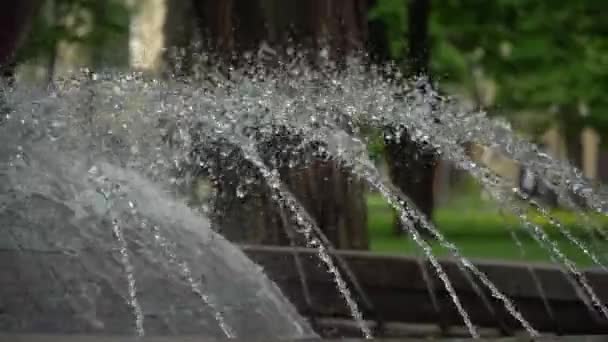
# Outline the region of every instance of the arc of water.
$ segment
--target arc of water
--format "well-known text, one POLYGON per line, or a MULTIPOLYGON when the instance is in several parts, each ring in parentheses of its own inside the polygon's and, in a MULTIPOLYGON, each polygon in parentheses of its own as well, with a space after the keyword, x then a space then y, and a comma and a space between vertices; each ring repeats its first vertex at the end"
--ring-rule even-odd
MULTIPOLYGON (((331 256, 335 258, 339 270, 345 274, 346 278, 350 283, 349 285, 353 287, 356 293, 366 309, 373 315, 376 321, 378 330, 379 328, 380 330, 383 324, 382 319, 376 310, 371 300, 355 275, 351 268, 343 257, 337 253, 335 248, 324 232, 314 223, 311 228, 321 242, 328 250, 331 256)), ((295 150, 304 150, 307 146, 308 139, 305 139, 295 147, 295 150)), ((289 230, 287 236, 290 238, 291 243, 293 243, 293 236, 289 230)), ((280 212, 283 222, 287 222, 283 211, 280 212)), ((254 142, 251 140, 251 146, 254 146, 254 142)), ((314 220, 309 217, 312 223, 314 220)), ((288 226, 286 223, 284 229, 288 226)))
MULTIPOLYGON (((479 286, 471 277, 467 271, 459 266, 459 267, 467 281, 471 286, 473 290, 479 297, 488 311, 495 317, 497 317, 496 311, 494 309, 491 305, 488 299, 479 286)), ((321 130, 319 130, 311 135, 311 138, 307 139, 299 144, 298 148, 304 149, 309 143, 317 141, 324 141, 328 133, 321 130)), ((433 292, 429 287, 429 293, 434 306, 438 313, 440 310, 433 292)), ((420 264, 422 274, 425 279, 425 283, 429 284, 430 280, 423 264, 420 264)), ((332 244, 326 238, 325 244, 332 244)), ((502 325, 502 321, 497 318, 498 323, 502 325)), ((337 153, 337 157, 341 157, 341 153, 337 153)), ((467 314, 465 310, 461 308, 463 313, 467 314)), ((337 128, 334 127, 335 130, 342 131, 337 128)), ((323 236, 323 234, 319 229, 319 233, 323 236)), ((463 318, 466 324, 467 318, 463 318)), ((340 150, 347 150, 345 149, 337 148, 340 150)), ((474 331, 471 335, 475 336, 474 331)), ((318 226, 314 228, 318 230, 318 226)), ((506 329, 503 325, 502 329, 506 329)), ((467 323, 467 327, 470 328, 470 327, 467 323)), ((454 292, 454 296, 457 297, 454 292)), ((440 271, 444 273, 446 272, 440 271)))
MULTIPOLYGON (((518 216, 523 225, 528 228, 536 239, 548 247, 549 252, 560 260, 566 267, 569 272, 573 274, 575 278, 581 285, 585 294, 589 296, 592 303, 605 317, 607 312, 606 308, 599 299, 590 285, 583 273, 579 271, 575 264, 566 257, 555 243, 549 239, 544 230, 536 225, 530 223, 525 213, 517 205, 507 205, 507 208, 518 216)), ((449 154, 452 160, 455 161, 458 167, 472 174, 477 181, 496 199, 505 206, 509 202, 505 199, 504 191, 497 185, 501 184, 501 180, 496 177, 488 170, 478 165, 472 161, 461 151, 459 151, 455 148, 446 148, 447 145, 442 140, 438 145, 442 147, 444 152, 449 154)))
MULTIPOLYGON (((540 280, 537 275, 536 271, 530 266, 526 264, 526 267, 531 278, 535 285, 537 292, 540 297, 544 307, 547 314, 554 323, 556 331, 560 332, 559 331, 560 328, 555 319, 555 315, 553 310, 549 302, 545 293, 544 288, 540 280)), ((508 229, 510 230, 510 234, 511 238, 520 251, 520 256, 523 261, 526 257, 526 252, 524 247, 521 241, 517 235, 517 231, 515 229, 512 225, 508 225, 508 229)), ((505 214, 501 209, 500 211, 501 215, 506 218, 505 214)))
MULTIPOLYGON (((496 287, 487 276, 466 258, 462 256, 455 245, 445 239, 441 233, 428 222, 426 222, 422 217, 418 216, 422 226, 434 236, 442 246, 448 249, 459 261, 459 265, 463 266, 473 273, 491 292, 493 296, 503 302, 503 303, 512 316, 533 336, 539 336, 538 332, 532 327, 516 308, 514 304, 503 294, 496 287)), ((413 202, 408 204, 409 200, 399 200, 386 186, 380 183, 372 184, 384 197, 394 209, 401 213, 400 218, 405 225, 407 225, 410 233, 419 234, 413 226, 416 215, 405 209, 405 207, 414 208, 413 202)), ((429 251, 424 253, 433 255, 427 243, 429 251)))
MULTIPOLYGON (((444 236, 429 222, 425 219, 423 215, 417 215, 415 206, 406 196, 401 193, 397 196, 398 191, 392 189, 384 184, 377 172, 368 159, 361 161, 357 157, 345 158, 344 154, 349 150, 346 146, 340 146, 336 149, 342 152, 333 153, 342 163, 352 168, 353 173, 365 180, 373 187, 380 192, 390 205, 399 213, 399 217, 408 231, 423 250, 427 256, 434 257, 427 243, 423 239, 422 244, 417 242, 416 238, 420 238, 418 232, 413 226, 413 222, 418 220, 424 228, 432 234, 442 246, 446 248, 459 260, 458 267, 464 267, 470 271, 489 289, 493 296, 503 302, 510 314, 533 336, 538 336, 539 334, 522 315, 517 309, 510 299, 505 296, 487 277, 487 276, 466 258, 461 255, 457 247, 452 243, 446 240, 444 236)), ((363 144, 356 138, 349 136, 352 142, 356 144, 363 144)), ((468 316, 463 308, 464 313, 468 319, 468 316)), ((464 272, 468 271, 460 269, 464 272)))
POLYGON ((462 305, 447 275, 433 254, 430 246, 420 235, 418 231, 414 228, 413 223, 410 218, 401 208, 401 204, 393 198, 387 195, 383 188, 379 187, 377 189, 384 195, 390 205, 399 212, 399 219, 402 222, 413 239, 423 251, 426 257, 435 269, 439 277, 442 281, 453 302, 462 318, 470 333, 475 339, 480 337, 467 312, 462 305))
MULTIPOLYGON (((577 216, 583 220, 583 227, 596 250, 598 249, 598 245, 608 242, 608 233, 596 221, 592 220, 588 214, 584 212, 582 208, 574 203, 569 197, 565 197, 564 200, 566 206, 570 209, 576 212, 577 216), (598 241, 598 234, 599 238, 600 241, 598 241)), ((604 255, 602 259, 606 259, 608 255, 604 255)))
POLYGON ((600 214, 608 215, 607 201, 597 194, 587 180, 583 177, 582 172, 571 165, 567 162, 557 160, 542 152, 537 145, 517 137, 509 131, 508 134, 495 134, 506 129, 491 120, 485 115, 476 115, 473 119, 476 121, 467 123, 468 127, 461 129, 464 132, 468 132, 472 138, 485 144, 507 146, 512 147, 505 150, 509 157, 521 163, 525 166, 535 171, 539 174, 549 175, 554 173, 557 169, 561 175, 567 175, 570 180, 566 185, 569 189, 586 200, 587 206, 600 214), (537 159, 545 162, 537 162, 528 158, 527 155, 532 155, 537 159), (477 130, 472 131, 468 128, 477 126, 477 130))
POLYGON ((314 236, 314 221, 301 206, 290 192, 286 190, 277 174, 270 171, 259 157, 255 148, 246 142, 243 144, 238 144, 243 152, 246 159, 250 162, 258 169, 262 176, 273 192, 272 198, 276 200, 279 205, 284 206, 295 215, 297 224, 301 227, 300 233, 304 235, 309 246, 317 249, 319 258, 324 262, 329 272, 333 275, 335 283, 346 302, 352 315, 363 334, 366 339, 371 339, 373 335, 364 320, 356 302, 352 297, 349 289, 340 272, 334 263, 326 248, 321 240, 314 236))
MULTIPOLYGON (((450 135, 442 137, 440 134, 430 134, 433 132, 428 132, 429 127, 417 127, 427 133, 425 137, 433 142, 436 147, 449 156, 451 160, 455 162, 456 166, 470 173, 487 190, 501 203, 505 205, 508 203, 507 198, 503 193, 504 191, 494 184, 502 184, 501 180, 495 176, 488 170, 474 163, 462 150, 459 146, 454 147, 448 139, 452 138, 452 141, 461 141, 450 135)), ((558 259, 564 263, 567 268, 581 284, 581 285, 596 307, 607 317, 608 311, 599 299, 590 285, 585 276, 570 259, 565 256, 554 242, 550 240, 542 228, 530 223, 525 213, 517 205, 507 205, 508 208, 517 215, 524 225, 530 229, 543 241, 549 245, 551 251, 558 259)))
MULTIPOLYGON (((352 316, 355 320, 366 338, 372 338, 371 331, 363 319, 361 312, 349 291, 347 283, 341 275, 344 272, 366 306, 373 313, 375 310, 371 301, 359 283, 356 277, 344 259, 336 253, 334 248, 329 240, 306 211, 289 191, 285 188, 277 174, 271 172, 260 158, 254 142, 237 133, 233 136, 224 136, 228 143, 240 149, 245 159, 258 169, 271 191, 273 200, 278 203, 281 208, 280 212, 284 217, 283 210, 287 210, 293 213, 297 218, 296 222, 302 229, 296 231, 304 236, 309 247, 317 248, 318 256, 332 274, 337 287, 347 304, 352 316), (338 265, 335 265, 331 255, 335 256, 338 265), (340 266, 341 270, 336 266, 340 266)), ((307 284, 301 270, 300 277, 306 297, 307 284)), ((215 135, 221 135, 227 133, 223 130, 215 130, 215 135)), ((290 230, 287 234, 293 244, 293 237, 290 230)), ((205 122, 214 128, 217 122, 205 122)), ((296 253, 296 268, 300 263, 296 253)))
MULTIPOLYGON (((351 269, 346 262, 340 255, 336 254, 332 243, 323 232, 315 225, 312 229, 316 228, 315 232, 325 246, 327 246, 331 254, 335 256, 337 261, 354 287, 367 309, 373 313, 376 318, 377 324, 376 329, 381 329, 383 324, 382 320, 376 312, 374 306, 351 269)), ((312 308, 312 301, 301 259, 298 253, 294 249, 293 253, 294 259, 302 288, 304 298, 309 308, 312 308)), ((280 209, 279 213, 283 224, 283 228, 290 241, 291 247, 296 247, 295 241, 295 237, 293 233, 293 229, 289 229, 289 223, 284 211, 280 209)))
MULTIPOLYGON (((597 320, 598 318, 597 312, 589 297, 584 290, 573 277, 552 252, 551 247, 549 246, 531 231, 522 227, 542 249, 548 252, 551 261, 557 265, 560 265, 560 270, 569 284, 572 286, 576 294, 583 303, 592 317, 597 320)), ((554 314, 544 293, 542 285, 535 272, 532 268, 528 266, 529 271, 540 295, 544 306, 549 316, 554 320, 554 314)), ((522 258, 525 254, 525 251, 521 242, 517 236, 516 231, 510 226, 511 230, 511 235, 517 246, 519 247, 522 258)), ((556 321, 556 328, 559 332, 559 326, 556 321)))
MULTIPOLYGON (((290 241, 290 245, 292 248, 292 254, 294 258, 294 261, 302 289, 302 294, 308 309, 312 312, 313 305, 312 298, 309 286, 300 255, 295 249, 296 247, 296 242, 293 229, 288 229, 289 222, 286 216, 285 211, 281 209, 279 212, 282 222, 282 226, 286 235, 287 235, 290 241)), ((316 318, 311 316, 311 322, 314 326, 316 323, 316 318)))
MULTIPOLYGON (((174 251, 172 242, 170 242, 162 235, 158 226, 154 225, 151 229, 156 243, 161 247, 162 251, 172 264, 176 265, 181 275, 186 281, 194 294, 200 298, 204 305, 210 308, 213 314, 215 320, 225 336, 228 338, 236 338, 237 335, 233 328, 227 323, 222 313, 209 295, 206 294, 203 290, 200 281, 196 281, 192 274, 191 268, 187 261, 181 261, 174 251)), ((139 216, 136 204, 132 201, 128 201, 128 205, 130 210, 130 215, 141 222, 141 227, 145 232, 147 229, 147 222, 139 216)))
MULTIPOLYGON (((592 317, 597 318, 597 312, 593 304, 586 293, 573 277, 552 252, 550 247, 536 235, 529 230, 522 227, 523 230, 543 249, 547 251, 552 262, 560 266, 560 270, 569 284, 572 286, 576 294, 583 303, 592 317)), ((554 316, 548 301, 544 295, 542 285, 534 270, 528 266, 531 273, 536 284, 537 288, 543 299, 543 301, 546 301, 545 307, 550 313, 550 317, 554 316)), ((523 256, 525 253, 523 246, 516 234, 516 230, 511 229, 512 236, 519 248, 523 256)))
MULTIPOLYGON (((181 262, 170 247, 170 243, 162 236, 158 227, 154 226, 152 229, 155 240, 161 247, 163 251, 171 263, 177 265, 181 275, 185 278, 192 290, 203 302, 208 307, 212 310, 215 319, 223 333, 228 338, 235 338, 236 334, 230 325, 227 324, 223 315, 218 309, 209 296, 205 294, 200 285, 194 279, 190 268, 187 262, 181 262)), ((145 336, 143 312, 137 298, 137 292, 136 281, 134 275, 134 268, 131 262, 127 244, 118 219, 113 219, 113 234, 119 244, 121 259, 126 275, 128 283, 129 303, 134 313, 137 335, 141 337, 145 336)), ((97 190, 102 194, 109 206, 115 206, 112 199, 112 195, 101 188, 97 190)), ((135 218, 138 218, 138 213, 136 205, 133 201, 128 201, 129 214, 135 218)), ((142 220, 143 229, 147 223, 142 220)))
POLYGON ((416 257, 417 262, 421 272, 431 303, 439 319, 439 326, 443 334, 447 331, 448 327, 444 320, 444 314, 434 289, 434 283, 427 270, 427 266, 422 258, 416 257))
MULTIPOLYGON (((516 308, 514 304, 488 279, 486 275, 482 272, 466 258, 461 255, 457 247, 452 243, 446 240, 444 236, 422 215, 416 213, 415 205, 404 195, 397 190, 393 190, 383 182, 375 169, 367 157, 362 161, 355 157, 345 159, 344 154, 349 150, 347 146, 341 144, 335 149, 339 152, 334 152, 334 156, 347 166, 350 166, 355 174, 365 180, 373 187, 378 190, 393 208, 397 211, 405 226, 416 234, 418 233, 411 222, 417 218, 421 225, 435 237, 441 245, 447 249, 460 261, 458 265, 464 273, 468 272, 460 267, 464 267, 473 273, 490 291, 495 298, 501 300, 511 315, 533 336, 538 336, 538 333, 522 315, 516 308), (396 196, 398 192, 401 196, 396 196), (410 208, 408 211, 404 208, 410 208)), ((360 145, 364 144, 357 138, 347 135, 352 143, 360 145)))
MULTIPOLYGON (((453 159, 459 167, 471 173, 478 182, 496 199, 516 214, 524 226, 528 228, 535 237, 549 248, 550 253, 559 259, 580 283, 584 291, 589 297, 594 306, 601 312, 604 317, 608 318, 608 311, 595 292, 584 275, 568 257, 563 254, 555 242, 551 240, 541 227, 530 222, 526 213, 517 206, 508 201, 503 191, 496 184, 501 184, 501 180, 491 174, 491 172, 474 163, 462 153, 458 157, 453 159)), ((511 189, 515 192, 520 191, 517 189, 511 189)))
MULTIPOLYGON (((204 305, 211 309, 215 320, 222 331, 226 338, 232 339, 237 337, 237 335, 233 328, 227 323, 222 313, 209 295, 205 294, 199 281, 194 280, 191 269, 188 263, 179 259, 173 250, 170 242, 161 235, 159 227, 153 225, 152 230, 156 242, 162 249, 164 254, 168 257, 170 262, 178 267, 181 274, 185 279, 191 288, 192 292, 200 298, 204 305)), ((142 228, 145 228, 145 224, 142 228)))
POLYGON ((526 214, 518 208, 512 208, 512 211, 518 215, 523 225, 530 229, 545 243, 549 246, 552 253, 559 259, 581 284, 582 287, 591 300, 594 305, 602 314, 608 320, 608 310, 599 298, 591 286, 584 273, 580 271, 572 261, 564 254, 561 251, 554 241, 550 240, 548 236, 540 226, 531 223, 526 214))
POLYGON ((608 242, 608 233, 596 220, 592 220, 590 216, 587 212, 587 209, 575 202, 569 195, 565 189, 568 187, 561 184, 568 184, 568 180, 565 174, 554 190, 558 194, 558 198, 562 204, 573 212, 576 213, 577 217, 583 221, 582 226, 586 233, 593 247, 598 248, 600 244, 608 242))
POLYGON ((587 256, 598 266, 604 271, 608 271, 608 269, 599 259, 596 254, 587 247, 583 242, 576 238, 573 234, 548 212, 548 210, 541 205, 538 201, 525 194, 519 189, 515 188, 513 190, 516 195, 520 198, 526 201, 532 205, 543 217, 549 220, 549 223, 555 227, 557 227, 561 234, 564 236, 573 244, 587 256))
MULTIPOLYGON (((523 200, 527 203, 543 216, 544 218, 548 220, 551 225, 557 228, 560 233, 570 242, 587 256, 591 259, 591 261, 605 271, 608 270, 605 265, 601 262, 599 257, 584 243, 573 235, 571 231, 549 213, 546 207, 530 196, 526 194, 518 188, 513 188, 514 195, 523 200)), ((494 176, 494 182, 501 182, 498 178, 494 176)), ((587 220, 589 221, 588 215, 584 215, 587 220)), ((491 171, 485 170, 489 173, 491 171)), ((586 227, 584 228, 588 229, 590 228, 586 227)))
MULTIPOLYGON (((601 262, 599 257, 587 246, 573 235, 572 234, 569 229, 562 224, 558 220, 551 216, 547 209, 540 203, 518 189, 515 194, 533 207, 545 218, 549 220, 550 224, 556 227, 560 232, 563 235, 574 245, 593 261, 593 262, 604 270, 606 270, 606 266, 601 262)), ((573 204, 569 196, 560 192, 558 192, 561 199, 573 204)), ((592 233, 593 228, 588 227, 586 223, 584 228, 590 235, 593 241, 596 239, 592 233)), ((583 216, 586 222, 590 221, 589 217, 583 213, 578 214, 583 216)), ((604 232, 604 238, 608 237, 604 232)), ((602 229, 598 230, 603 233, 602 229)))
MULTIPOLYGON (((373 337, 372 333, 363 318, 360 310, 339 270, 336 266, 321 238, 315 236, 315 229, 316 223, 288 190, 284 186, 278 174, 269 170, 265 164, 260 158, 254 143, 246 137, 236 134, 233 136, 225 136, 229 143, 238 148, 243 152, 243 157, 255 167, 269 187, 272 193, 271 197, 281 208, 289 211, 295 216, 297 225, 301 228, 296 231, 303 235, 308 246, 317 250, 318 256, 333 276, 334 281, 340 293, 345 300, 351 314, 365 338, 369 339, 373 337)), ((219 135, 225 133, 223 130, 217 130, 219 135)), ((209 125, 215 126, 216 122, 210 122, 209 125)))
MULTIPOLYGON (((416 214, 415 209, 411 209, 410 212, 405 212, 408 214, 407 217, 407 218, 411 220, 413 218, 415 218, 416 214)), ((540 165, 541 169, 543 167, 546 167, 546 165, 540 165)), ((448 143, 452 143, 452 145, 454 141, 447 141, 448 143)), ((400 206, 404 205, 401 203, 399 203, 400 206)), ((323 240, 319 241, 322 242, 322 241, 323 240)), ((455 140, 458 141, 460 140, 455 140)), ((494 140, 493 142, 495 142, 494 140)), ((460 157, 459 155, 458 157, 460 157)), ((314 228, 314 225, 313 226, 314 228)), ((313 232, 314 234, 314 231, 313 232)))
POLYGON ((486 309, 489 313, 496 321, 499 327, 502 332, 507 334, 510 329, 509 329, 499 317, 494 307, 491 303, 487 296, 479 285, 471 275, 471 273, 465 269, 459 268, 463 275, 473 290, 474 293, 479 297, 483 304, 486 309))
MULTIPOLYGON (((377 319, 378 314, 375 311, 374 306, 361 285, 358 280, 356 276, 348 265, 346 261, 340 255, 336 253, 336 250, 331 241, 327 237, 325 233, 315 224, 311 226, 313 231, 319 239, 324 246, 326 246, 330 254, 330 256, 334 256, 336 260, 338 265, 345 274, 347 279, 349 280, 365 306, 368 310, 374 313, 377 319)), ((381 324, 381 320, 379 320, 381 324)))
MULTIPOLYGON (((344 153, 349 150, 344 146, 339 146, 333 154, 343 163, 352 167, 355 174, 364 179, 373 187, 381 193, 384 197, 400 214, 400 218, 406 227, 409 227, 416 218, 421 221, 423 227, 431 232, 440 242, 446 248, 460 260, 458 266, 467 280, 471 285, 474 291, 479 296, 490 313, 496 316, 495 311, 479 287, 470 276, 467 269, 477 276, 485 286, 489 288, 493 296, 501 300, 510 313, 514 316, 531 335, 535 336, 539 335, 523 317, 507 297, 499 291, 489 279, 471 263, 459 253, 458 248, 446 240, 442 236, 436 229, 419 214, 404 211, 404 207, 415 208, 414 204, 409 201, 406 197, 402 195, 406 200, 400 200, 398 196, 394 196, 393 192, 388 187, 384 185, 379 176, 374 172, 373 167, 367 167, 368 163, 361 163, 354 165, 349 160, 357 161, 357 158, 344 158, 344 153), (408 202, 406 206, 405 201, 408 202)), ((362 144, 357 138, 350 137, 354 143, 362 144)), ((325 137, 322 133, 315 136, 317 139, 325 137)))
MULTIPOLYGON (((113 236, 117 241, 120 255, 120 259, 126 275, 128 290, 128 299, 127 303, 132 309, 135 320, 135 328, 137 336, 141 337, 145 336, 144 321, 143 311, 138 301, 136 281, 134 273, 134 267, 131 261, 127 243, 124 237, 123 230, 117 217, 112 219, 112 232, 113 236)), ((107 191, 106 186, 107 186, 105 177, 100 177, 93 180, 98 186, 97 192, 102 195, 108 207, 108 214, 115 205, 112 191, 107 191)), ((110 189, 116 188, 116 184, 110 184, 110 189)))
MULTIPOLYGON (((433 254, 430 245, 421 237, 419 232, 415 229, 409 216, 401 206, 400 200, 390 194, 389 190, 383 186, 381 182, 374 182, 371 176, 360 171, 362 165, 353 165, 353 173, 365 180, 373 187, 380 192, 389 203, 399 214, 399 218, 404 224, 404 226, 414 241, 422 250, 426 257, 434 268, 438 276, 441 280, 446 290, 449 294, 463 321, 472 336, 476 338, 479 337, 476 327, 473 324, 467 312, 462 305, 447 275, 438 261, 433 254)), ((335 157, 345 164, 349 166, 350 162, 339 153, 335 153, 335 157)), ((343 145, 339 150, 348 151, 343 145)))
POLYGON ((113 234, 118 242, 121 256, 121 261, 125 270, 128 284, 128 292, 129 298, 128 303, 132 308, 135 318, 136 333, 139 337, 143 337, 145 335, 144 324, 144 318, 142 310, 137 297, 137 291, 136 282, 134 274, 134 267, 131 262, 127 244, 123 234, 122 228, 119 223, 118 219, 114 219, 112 224, 113 234))
MULTIPOLYGON (((559 248, 555 242, 551 240, 543 229, 538 225, 531 223, 526 213, 520 208, 510 202, 502 189, 493 184, 501 184, 501 180, 492 175, 490 171, 484 169, 471 161, 466 157, 461 155, 459 159, 453 159, 461 161, 456 164, 465 170, 469 171, 494 198, 504 205, 520 219, 521 223, 542 241, 549 246, 550 252, 561 261, 580 283, 586 293, 590 298, 595 307, 608 319, 608 310, 599 298, 589 283, 585 275, 578 268, 559 248)), ((512 189, 513 193, 519 189, 512 189)))

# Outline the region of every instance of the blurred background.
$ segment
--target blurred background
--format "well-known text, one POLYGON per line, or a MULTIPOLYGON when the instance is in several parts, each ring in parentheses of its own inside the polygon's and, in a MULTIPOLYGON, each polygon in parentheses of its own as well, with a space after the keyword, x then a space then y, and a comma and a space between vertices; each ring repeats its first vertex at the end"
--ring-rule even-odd
MULTIPOLYGON (((553 157, 568 161, 581 170, 585 177, 599 187, 608 181, 608 55, 608 2, 601 0, 550 1, 546 0, 332 0, 102 0, 23 0, 11 11, 1 17, 2 41, 15 41, 16 50, 3 42, 0 55, 11 55, 2 64, 2 77, 9 83, 52 86, 53 80, 85 67, 94 70, 139 70, 159 77, 193 72, 193 64, 202 61, 191 57, 209 54, 227 60, 247 52, 277 54, 276 46, 317 46, 322 39, 330 48, 329 53, 339 57, 353 51, 364 51, 375 64, 391 62, 407 76, 426 75, 442 94, 456 97, 471 111, 483 110, 489 115, 508 122, 517 133, 536 143, 553 157), (10 24, 19 20, 19 30, 12 30, 10 24)), ((385 175, 410 195, 418 205, 467 256, 478 258, 537 261, 549 261, 549 256, 528 237, 514 237, 517 219, 500 213, 500 208, 465 174, 456 170, 449 162, 410 146, 388 142, 379 133, 370 143, 370 154, 385 175)), ((319 223, 328 233, 338 248, 369 249, 376 252, 413 254, 417 251, 406 235, 401 233, 392 210, 377 194, 364 190, 363 199, 368 211, 351 219, 348 227, 319 223)), ((535 176, 490 146, 471 146, 471 155, 516 185, 550 205, 558 218, 582 239, 586 238, 575 216, 560 207, 555 195, 535 176)), ((581 264, 589 264, 588 260, 570 244, 561 243, 561 235, 541 217, 536 222, 543 224, 570 257, 581 264)), ((329 211, 347 198, 335 197, 324 202, 329 211)), ((258 242, 255 237, 241 237, 242 242, 258 242)), ((437 255, 447 254, 438 246, 434 246, 437 255)), ((608 228, 608 220, 601 216, 602 225, 608 228)))

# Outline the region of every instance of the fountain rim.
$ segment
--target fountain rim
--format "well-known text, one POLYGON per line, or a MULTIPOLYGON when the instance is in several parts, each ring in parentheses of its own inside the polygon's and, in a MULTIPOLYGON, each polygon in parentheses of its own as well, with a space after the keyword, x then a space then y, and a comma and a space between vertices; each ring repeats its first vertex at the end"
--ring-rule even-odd
MULTIPOLYGON (((174 336, 156 336, 138 337, 119 335, 42 335, 0 334, 0 342, 89 342, 176 342, 225 341, 228 339, 220 339, 194 335, 174 336)), ((534 339, 537 341, 578 341, 597 342, 608 340, 608 335, 565 335, 563 336, 542 336, 534 339)), ((455 341, 463 342, 472 341, 494 341, 505 342, 530 341, 529 337, 518 336, 520 337, 505 337, 476 339, 470 338, 439 338, 433 340, 440 341, 455 341)), ((291 339, 265 339, 258 340, 267 342, 278 341, 294 341, 313 342, 334 341, 343 340, 333 338, 327 339, 319 338, 291 339)), ((379 338, 372 340, 386 342, 401 342, 428 341, 428 338, 379 338)), ((348 342, 369 341, 362 338, 348 338, 348 342)), ((242 339, 236 338, 229 341, 256 341, 248 338, 242 339)))

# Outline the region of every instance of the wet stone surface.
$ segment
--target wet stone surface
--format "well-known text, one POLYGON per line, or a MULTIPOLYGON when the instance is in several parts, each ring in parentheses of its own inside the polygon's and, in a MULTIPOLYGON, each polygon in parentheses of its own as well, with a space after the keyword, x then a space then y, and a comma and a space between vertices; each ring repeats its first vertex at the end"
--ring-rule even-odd
MULTIPOLYGON (((123 185, 131 182, 130 201, 149 204, 150 209, 125 211, 122 207, 96 208, 94 188, 81 169, 71 170, 72 165, 59 157, 31 168, 3 171, 5 165, 0 152, 0 179, 4 192, 0 193, 0 228, 0 331, 7 333, 52 334, 136 335, 136 305, 140 310, 146 335, 202 335, 210 338, 226 336, 218 321, 218 312, 235 333, 253 337, 298 337, 313 336, 312 331, 274 284, 239 249, 211 231, 207 221, 133 174, 124 173, 109 166, 107 171, 121 180, 123 185), (126 264, 111 218, 120 218, 128 260, 126 264), (161 234, 170 244, 160 246, 155 234, 161 234), (128 280, 128 274, 133 276, 135 286, 131 295, 128 280), (143 228, 143 222, 158 228, 156 232, 143 228), (184 276, 186 268, 191 278, 184 276), (194 291, 195 284, 201 292, 194 291)), ((35 160, 35 151, 30 151, 31 159, 35 160)))

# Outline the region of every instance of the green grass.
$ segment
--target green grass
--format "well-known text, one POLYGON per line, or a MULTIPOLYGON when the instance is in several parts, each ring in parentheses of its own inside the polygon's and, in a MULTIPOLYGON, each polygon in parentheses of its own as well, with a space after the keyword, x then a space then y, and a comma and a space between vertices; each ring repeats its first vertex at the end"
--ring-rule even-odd
MULTIPOLYGON (((457 246, 465 256, 475 259, 516 260, 547 262, 551 261, 549 254, 542 248, 520 228, 515 217, 502 217, 495 208, 472 203, 467 208, 462 205, 468 201, 464 199, 456 204, 436 210, 434 218, 435 224, 446 238, 457 246), (511 236, 509 226, 515 227, 523 246, 524 255, 511 236)), ((393 211, 379 195, 373 194, 368 197, 369 222, 371 249, 380 252, 412 255, 421 253, 410 238, 405 234, 399 238, 393 231, 393 211)), ((561 235, 558 229, 550 224, 547 219, 535 213, 530 213, 531 219, 545 229, 552 239, 567 256, 581 266, 592 266, 591 260, 581 251, 561 235)), ((581 225, 576 215, 565 212, 553 212, 551 215, 557 218, 568 229, 580 239, 589 244, 585 229, 581 225)), ((450 254, 435 242, 431 242, 432 247, 435 255, 444 256, 450 254)), ((604 217, 593 219, 608 228, 608 220, 604 217)), ((596 247, 595 251, 608 251, 608 243, 596 247)))

